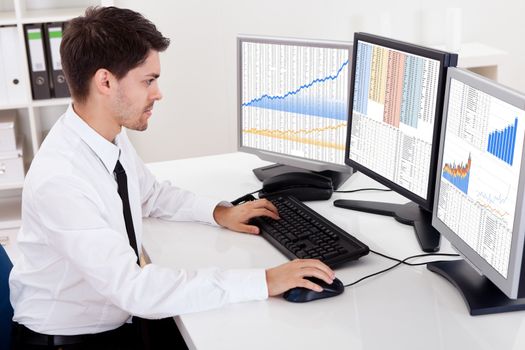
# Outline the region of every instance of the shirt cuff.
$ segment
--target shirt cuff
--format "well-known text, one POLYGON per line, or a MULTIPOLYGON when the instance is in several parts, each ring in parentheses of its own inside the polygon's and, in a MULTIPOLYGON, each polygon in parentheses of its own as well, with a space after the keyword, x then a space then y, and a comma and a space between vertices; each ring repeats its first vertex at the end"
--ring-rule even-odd
POLYGON ((233 269, 229 270, 225 270, 223 276, 225 279, 225 285, 231 286, 229 293, 229 301, 232 303, 257 300, 264 300, 268 298, 268 289, 266 281, 266 271, 263 269, 233 269))
POLYGON ((231 207, 233 205, 229 202, 225 201, 216 202, 218 201, 208 198, 204 197, 200 197, 195 203, 194 220, 208 223, 215 226, 220 226, 215 220, 213 215, 214 211, 217 206, 231 207))

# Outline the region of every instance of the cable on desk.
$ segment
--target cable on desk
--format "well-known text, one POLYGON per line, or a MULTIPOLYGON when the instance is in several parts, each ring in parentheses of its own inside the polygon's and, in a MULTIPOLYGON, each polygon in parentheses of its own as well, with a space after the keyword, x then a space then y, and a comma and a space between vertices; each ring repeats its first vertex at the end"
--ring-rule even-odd
POLYGON ((441 260, 437 260, 419 263, 413 263, 407 262, 408 260, 421 257, 436 256, 441 256, 458 257, 460 254, 440 253, 428 253, 415 255, 407 257, 401 260, 375 251, 370 248, 370 252, 380 256, 397 262, 397 263, 385 269, 381 270, 369 275, 363 277, 351 283, 344 285, 346 287, 352 286, 364 280, 369 278, 383 273, 395 268, 396 267, 403 264, 410 266, 418 266, 440 261, 441 260))
MULTIPOLYGON (((259 192, 263 190, 262 189, 258 189, 258 190, 252 192, 244 195, 232 201, 231 200, 232 205, 237 205, 245 202, 255 200, 256 198, 252 195, 259 192)), ((339 190, 335 190, 332 192, 337 193, 351 193, 363 191, 392 191, 391 189, 377 188, 360 188, 362 189, 348 190, 341 191, 339 190)))
POLYGON ((253 195, 254 194, 261 191, 263 189, 260 189, 244 195, 230 202, 232 205, 236 205, 249 201, 257 200, 256 199, 253 195))
POLYGON ((386 191, 384 192, 392 191, 391 189, 379 188, 360 188, 362 189, 348 190, 335 190, 332 192, 337 193, 351 193, 363 191, 386 191))

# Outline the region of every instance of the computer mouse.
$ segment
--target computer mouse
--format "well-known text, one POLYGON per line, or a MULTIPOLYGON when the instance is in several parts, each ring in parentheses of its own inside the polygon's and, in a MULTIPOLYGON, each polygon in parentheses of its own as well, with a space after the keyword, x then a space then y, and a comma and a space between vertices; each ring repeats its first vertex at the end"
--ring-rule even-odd
POLYGON ((339 295, 343 293, 345 288, 343 284, 339 279, 335 278, 332 284, 329 284, 322 280, 312 277, 307 277, 305 278, 315 283, 323 288, 323 292, 317 292, 306 288, 300 287, 293 288, 284 293, 283 297, 288 301, 298 303, 307 302, 319 299, 327 298, 339 295))

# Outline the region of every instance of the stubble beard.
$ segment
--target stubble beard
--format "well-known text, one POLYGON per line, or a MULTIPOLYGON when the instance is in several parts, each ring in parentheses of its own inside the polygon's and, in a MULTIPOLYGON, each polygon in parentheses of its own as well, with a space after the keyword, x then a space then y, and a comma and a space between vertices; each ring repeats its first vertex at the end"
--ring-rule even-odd
MULTIPOLYGON (((117 117, 119 121, 120 125, 132 130, 139 131, 145 131, 148 126, 147 118, 143 121, 142 117, 145 112, 145 109, 134 109, 129 101, 119 89, 116 101, 116 107, 117 117)), ((153 103, 146 107, 152 109, 153 103)))

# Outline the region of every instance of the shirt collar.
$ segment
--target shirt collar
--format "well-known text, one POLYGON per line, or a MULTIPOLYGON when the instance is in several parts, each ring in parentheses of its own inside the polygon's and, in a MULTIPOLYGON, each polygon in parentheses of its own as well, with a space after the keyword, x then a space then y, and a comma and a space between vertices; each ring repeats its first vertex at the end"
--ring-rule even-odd
MULTIPOLYGON (((73 108, 72 104, 70 104, 65 114, 64 122, 77 133, 80 138, 86 143, 102 162, 110 174, 113 174, 114 169, 120 155, 120 149, 115 143, 110 142, 99 134, 92 128, 81 118, 76 113, 73 108)), ((120 134, 116 136, 116 140, 119 139, 120 134)))

